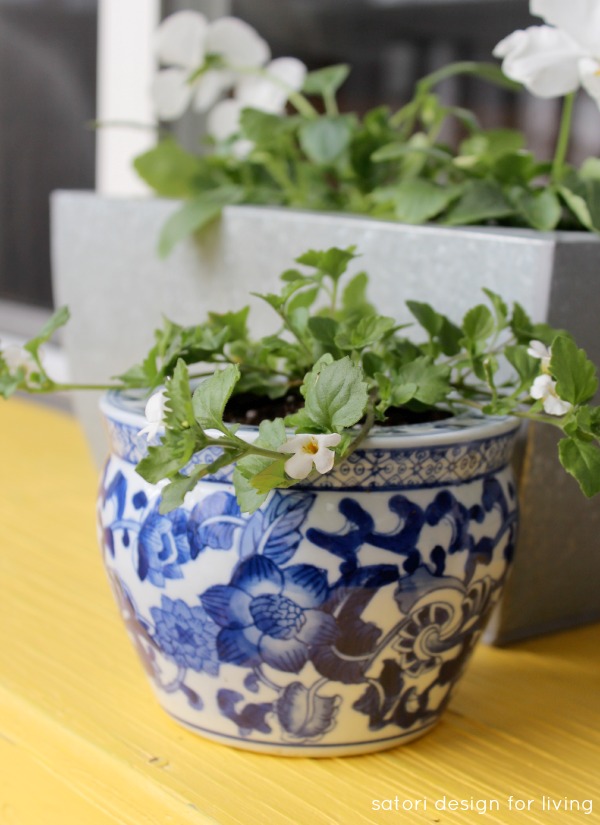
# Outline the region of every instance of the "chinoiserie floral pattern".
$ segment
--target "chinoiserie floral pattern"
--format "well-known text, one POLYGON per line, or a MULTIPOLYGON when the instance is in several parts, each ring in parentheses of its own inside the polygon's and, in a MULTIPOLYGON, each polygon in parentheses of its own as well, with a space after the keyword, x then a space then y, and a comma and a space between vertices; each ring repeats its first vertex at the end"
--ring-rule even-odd
POLYGON ((130 463, 114 456, 106 467, 99 500, 99 524, 109 576, 130 633, 163 706, 185 725, 229 741, 314 749, 384 740, 393 743, 430 727, 437 720, 497 598, 512 555, 516 528, 516 501, 508 470, 484 472, 462 485, 423 485, 413 490, 358 491, 302 489, 274 492, 266 505, 251 516, 241 513, 229 484, 207 482, 189 496, 184 507, 164 516, 159 513, 157 490, 139 479, 130 463))

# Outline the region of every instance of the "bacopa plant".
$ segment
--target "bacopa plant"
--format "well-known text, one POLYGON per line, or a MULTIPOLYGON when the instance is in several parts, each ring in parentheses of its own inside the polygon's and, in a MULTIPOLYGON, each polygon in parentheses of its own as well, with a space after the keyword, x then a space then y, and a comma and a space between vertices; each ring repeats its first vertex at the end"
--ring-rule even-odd
POLYGON ((442 417, 475 408, 484 416, 512 416, 551 425, 562 431, 558 449, 562 467, 576 478, 587 497, 600 491, 600 409, 590 403, 598 388, 596 369, 568 332, 533 323, 519 303, 510 309, 499 295, 485 289, 484 301, 468 310, 459 325, 426 303, 407 301, 414 324, 400 326, 394 318, 380 314, 367 298, 368 274, 347 275, 348 265, 357 257, 355 248, 306 251, 281 277, 281 292, 258 296, 272 308, 277 325, 270 334, 254 339, 248 329, 249 306, 227 313, 209 312, 204 322, 186 328, 166 319, 146 357, 106 386, 57 383, 47 374, 41 354, 42 345, 68 320, 68 310, 60 309, 39 335, 19 351, 3 350, 0 355, 0 392, 6 398, 18 390, 35 394, 74 389, 136 389, 147 393, 147 426, 140 432, 152 441, 137 470, 151 484, 166 479, 160 507, 163 513, 177 507, 200 479, 233 464, 235 489, 240 509, 251 513, 263 503, 272 490, 286 488, 329 471, 356 450, 374 427, 442 417), (199 463, 191 459, 207 447, 217 448, 211 463, 199 463), (251 420, 260 424, 251 439, 238 426, 251 420))

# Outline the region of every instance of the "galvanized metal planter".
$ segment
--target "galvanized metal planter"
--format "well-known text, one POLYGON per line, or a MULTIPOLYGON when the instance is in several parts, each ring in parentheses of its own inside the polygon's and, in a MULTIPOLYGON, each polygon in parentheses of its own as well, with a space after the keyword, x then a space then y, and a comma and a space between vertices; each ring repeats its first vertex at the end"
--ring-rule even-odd
MULTIPOLYGON (((356 263, 373 277, 370 293, 375 303, 405 322, 410 319, 403 302, 407 299, 429 301, 456 320, 477 300, 482 286, 497 291, 508 301, 518 300, 534 319, 572 330, 593 360, 600 363, 600 240, 585 233, 539 233, 535 231, 475 228, 414 227, 359 217, 250 206, 232 207, 201 238, 181 244, 167 261, 157 259, 156 242, 160 228, 176 204, 156 199, 110 199, 88 192, 58 192, 52 198, 52 242, 55 303, 70 305, 74 317, 64 337, 73 380, 103 380, 141 357, 152 341, 151 331, 163 314, 183 324, 197 322, 208 309, 239 309, 251 291, 270 291, 294 257, 309 248, 356 245, 363 257, 356 263)), ((598 536, 600 532, 600 501, 586 501, 575 484, 558 466, 554 434, 530 425, 517 462, 522 508, 521 531, 513 573, 501 607, 487 632, 488 641, 502 643, 600 618, 598 536)), ((77 411, 99 462, 105 453, 105 441, 95 399, 87 396, 76 399, 77 411)), ((253 298, 254 328, 264 330, 272 323, 268 308, 253 298)))

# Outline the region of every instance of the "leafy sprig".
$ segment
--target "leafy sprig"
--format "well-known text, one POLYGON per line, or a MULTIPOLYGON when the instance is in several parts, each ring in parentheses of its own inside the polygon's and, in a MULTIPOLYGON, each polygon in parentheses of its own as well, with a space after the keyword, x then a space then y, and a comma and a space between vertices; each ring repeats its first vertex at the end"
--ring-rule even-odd
MULTIPOLYGON (((534 324, 518 302, 511 309, 498 294, 484 289, 485 301, 469 309, 459 323, 422 302, 406 302, 416 323, 408 328, 377 312, 366 296, 367 275, 362 271, 351 276, 348 271, 357 256, 354 248, 307 251, 281 276, 281 291, 258 296, 272 307, 278 327, 257 341, 248 331, 248 306, 236 312, 210 313, 203 323, 185 328, 166 319, 145 359, 119 376, 112 388, 162 388, 164 433, 159 443, 151 445, 137 470, 150 483, 164 482, 161 508, 166 511, 179 505, 200 479, 233 464, 235 489, 242 509, 252 511, 274 490, 298 483, 286 470, 288 457, 281 449, 293 433, 306 435, 308 449, 317 451, 320 439, 336 433, 335 462, 343 462, 377 424, 395 420, 399 410, 424 415, 453 414, 470 407, 488 416, 509 415, 555 426, 562 432, 558 454, 563 467, 576 478, 586 496, 600 492, 600 408, 591 404, 599 386, 595 367, 567 333, 543 324, 534 324), (290 398, 298 403, 295 412, 266 419, 252 436, 232 420, 232 411, 250 394, 275 402, 290 398)), ((59 310, 44 330, 24 347, 30 365, 11 364, 6 352, 0 356, 0 387, 5 398, 16 390, 38 393, 71 387, 53 382, 44 369, 40 349, 67 319, 67 310, 59 310)), ((319 474, 314 468, 308 480, 319 474)))

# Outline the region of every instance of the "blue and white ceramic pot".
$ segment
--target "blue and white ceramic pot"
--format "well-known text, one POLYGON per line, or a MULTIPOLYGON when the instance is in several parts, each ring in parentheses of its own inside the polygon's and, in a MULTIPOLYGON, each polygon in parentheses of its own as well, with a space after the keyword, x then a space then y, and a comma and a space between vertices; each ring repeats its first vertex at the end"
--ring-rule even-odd
POLYGON ((109 395, 102 404, 112 446, 98 496, 99 527, 107 570, 126 624, 162 707, 180 723, 206 737, 238 747, 270 753, 309 756, 349 755, 389 748, 423 735, 437 723, 502 588, 513 553, 517 523, 516 493, 509 461, 518 424, 512 419, 485 420, 459 417, 432 425, 419 425, 375 434, 343 464, 314 484, 274 492, 264 506, 251 516, 239 512, 228 469, 200 484, 186 499, 184 506, 166 515, 159 514, 160 486, 145 483, 134 469, 145 448, 142 406, 124 395, 109 395))

